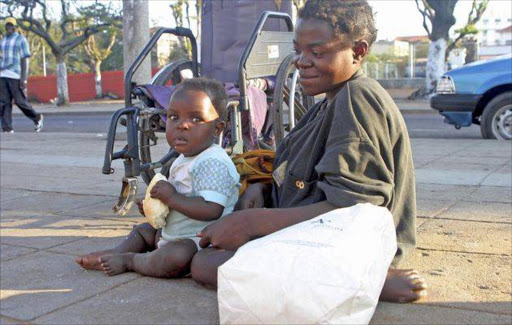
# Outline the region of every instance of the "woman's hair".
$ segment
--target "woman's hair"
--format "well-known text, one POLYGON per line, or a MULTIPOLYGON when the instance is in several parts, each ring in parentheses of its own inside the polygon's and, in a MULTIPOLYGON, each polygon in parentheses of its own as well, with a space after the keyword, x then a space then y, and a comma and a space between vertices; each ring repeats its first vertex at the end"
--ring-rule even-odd
POLYGON ((190 79, 186 79, 182 82, 177 85, 174 92, 190 90, 195 91, 201 91, 205 93, 209 98, 213 105, 221 120, 225 121, 227 117, 227 97, 226 92, 223 85, 219 82, 215 80, 206 78, 194 78, 190 79))
POLYGON ((345 36, 351 42, 362 40, 366 40, 370 47, 376 39, 377 35, 377 30, 375 26, 372 9, 366 0, 308 0, 305 5, 298 13, 299 18, 304 19, 312 18, 321 20, 327 22, 333 29, 335 37, 345 36))

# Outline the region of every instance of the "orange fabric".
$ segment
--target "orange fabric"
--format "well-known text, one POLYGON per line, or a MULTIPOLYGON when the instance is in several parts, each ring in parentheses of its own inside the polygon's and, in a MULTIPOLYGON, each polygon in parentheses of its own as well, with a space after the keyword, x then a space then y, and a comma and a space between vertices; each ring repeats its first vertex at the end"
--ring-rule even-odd
POLYGON ((240 195, 244 192, 248 185, 252 183, 261 182, 268 184, 272 182, 273 163, 275 155, 274 150, 259 149, 253 150, 231 157, 240 175, 240 181, 242 185, 240 189, 240 195))

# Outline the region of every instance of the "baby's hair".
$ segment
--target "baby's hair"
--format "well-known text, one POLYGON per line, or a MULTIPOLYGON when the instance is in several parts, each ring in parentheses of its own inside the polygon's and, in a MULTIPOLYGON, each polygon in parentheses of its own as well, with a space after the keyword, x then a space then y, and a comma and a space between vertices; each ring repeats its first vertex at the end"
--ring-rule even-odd
POLYGON ((187 79, 177 85, 174 92, 175 93, 182 91, 190 90, 195 91, 202 91, 208 96, 221 120, 226 121, 227 117, 227 97, 226 92, 222 84, 216 80, 205 78, 194 78, 190 79, 187 79))
POLYGON ((373 44, 377 36, 377 30, 375 26, 374 18, 372 9, 366 0, 308 0, 303 8, 299 12, 298 17, 304 19, 312 18, 325 21, 332 27, 335 37, 339 38, 342 36, 347 37, 349 42, 361 40, 367 41, 369 46, 373 44))

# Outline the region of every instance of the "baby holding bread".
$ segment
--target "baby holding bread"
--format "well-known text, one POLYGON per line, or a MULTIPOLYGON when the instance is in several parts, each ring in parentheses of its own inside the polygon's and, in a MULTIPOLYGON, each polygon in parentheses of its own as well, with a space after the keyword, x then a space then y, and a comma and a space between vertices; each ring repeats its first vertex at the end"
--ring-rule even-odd
POLYGON ((226 126, 227 110, 227 97, 223 86, 219 82, 204 78, 192 78, 177 85, 171 97, 167 111, 166 138, 170 146, 181 155, 171 165, 168 181, 162 174, 156 174, 149 185, 144 200, 137 202, 141 214, 145 215, 147 222, 137 225, 125 239, 115 248, 91 253, 76 258, 76 262, 84 268, 103 271, 106 275, 111 276, 130 271, 149 276, 167 278, 184 276, 190 273, 190 265, 195 254, 200 250, 198 233, 208 225, 223 216, 231 213, 237 200, 240 186, 238 173, 234 164, 223 148, 214 143, 226 126))

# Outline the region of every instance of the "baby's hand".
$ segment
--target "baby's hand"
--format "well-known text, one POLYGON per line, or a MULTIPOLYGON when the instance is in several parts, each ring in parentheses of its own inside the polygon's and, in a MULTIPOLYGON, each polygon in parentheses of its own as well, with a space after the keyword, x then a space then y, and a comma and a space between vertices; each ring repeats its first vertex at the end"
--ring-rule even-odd
POLYGON ((138 207, 139 212, 144 216, 145 216, 145 214, 143 208, 144 200, 142 199, 136 199, 136 203, 138 207))
POLYGON ((154 198, 158 199, 164 203, 165 204, 169 206, 169 199, 174 196, 177 192, 173 185, 166 181, 160 181, 155 184, 150 193, 151 197, 154 198))

